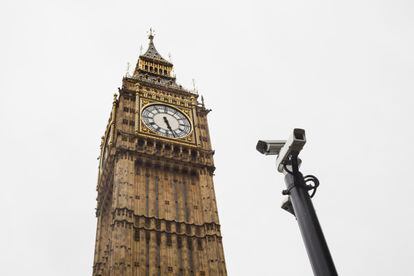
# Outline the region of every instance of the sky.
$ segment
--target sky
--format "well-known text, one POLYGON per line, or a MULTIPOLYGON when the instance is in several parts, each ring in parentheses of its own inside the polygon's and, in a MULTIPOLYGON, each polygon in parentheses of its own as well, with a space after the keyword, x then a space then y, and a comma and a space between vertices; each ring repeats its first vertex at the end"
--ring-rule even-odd
POLYGON ((130 63, 133 70, 142 46, 146 50, 148 28, 155 29, 155 45, 164 58, 171 54, 178 83, 191 89, 193 79, 211 111, 209 122, 217 169, 214 178, 228 274, 240 276, 255 275, 313 275, 295 218, 280 208, 284 186, 283 175, 276 171, 274 157, 260 155, 254 148, 258 139, 287 139, 294 128, 305 128, 308 140, 301 154, 303 173, 316 175, 322 183, 313 201, 339 275, 413 275, 414 243, 414 206, 412 196, 414 188, 410 175, 413 171, 414 107, 414 2, 406 0, 295 1, 157 1, 123 1, 89 0, 35 1, 3 0, 0 9, 0 144, 2 148, 0 156, 1 179, 0 206, 2 221, 0 229, 0 275, 91 275, 92 270, 96 221, 94 213, 100 138, 104 133, 113 98, 130 63))

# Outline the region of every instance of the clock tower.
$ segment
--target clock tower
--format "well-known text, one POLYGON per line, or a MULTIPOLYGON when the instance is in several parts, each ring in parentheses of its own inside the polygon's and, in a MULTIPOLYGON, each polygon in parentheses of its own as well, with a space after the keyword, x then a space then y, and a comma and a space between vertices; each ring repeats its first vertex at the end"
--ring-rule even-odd
POLYGON ((165 59, 159 54, 154 45, 152 32, 150 32, 148 50, 140 56, 133 75, 124 77, 119 95, 115 95, 109 120, 102 140, 97 188, 97 228, 93 272, 94 276, 113 276, 194 275, 227 275, 213 181, 214 166, 212 149, 208 130, 207 115, 210 110, 205 108, 204 103, 199 103, 197 93, 187 90, 177 83, 173 71, 173 64, 165 59))

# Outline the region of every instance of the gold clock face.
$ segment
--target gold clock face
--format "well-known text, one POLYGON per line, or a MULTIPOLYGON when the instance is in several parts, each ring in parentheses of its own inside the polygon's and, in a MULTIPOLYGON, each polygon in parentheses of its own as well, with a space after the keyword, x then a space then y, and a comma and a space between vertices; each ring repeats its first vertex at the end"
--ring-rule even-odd
POLYGON ((143 123, 150 129, 156 133, 162 136, 170 138, 183 138, 187 136, 191 133, 191 124, 188 118, 180 111, 170 106, 165 105, 161 104, 154 104, 146 107, 142 110, 141 116, 143 123))

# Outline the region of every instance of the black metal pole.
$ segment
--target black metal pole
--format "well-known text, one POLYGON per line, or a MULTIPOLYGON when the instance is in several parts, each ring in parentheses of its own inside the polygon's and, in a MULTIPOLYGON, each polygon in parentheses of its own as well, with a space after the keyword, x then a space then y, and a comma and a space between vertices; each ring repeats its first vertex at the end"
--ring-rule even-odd
POLYGON ((294 211, 307 252, 315 276, 338 276, 337 272, 318 219, 304 180, 302 175, 299 171, 297 154, 293 154, 291 158, 292 166, 292 173, 287 173, 285 177, 285 182, 290 195, 291 202, 293 206, 294 211))

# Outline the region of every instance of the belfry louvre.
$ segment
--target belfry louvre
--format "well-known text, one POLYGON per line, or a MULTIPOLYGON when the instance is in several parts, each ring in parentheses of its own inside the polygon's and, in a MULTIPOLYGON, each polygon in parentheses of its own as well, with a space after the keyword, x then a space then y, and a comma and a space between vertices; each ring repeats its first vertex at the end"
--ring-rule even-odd
POLYGON ((97 228, 93 272, 93 276, 168 275, 227 275, 213 181, 214 165, 207 120, 208 109, 200 102, 196 93, 185 89, 177 83, 173 71, 173 64, 162 57, 155 48, 151 31, 147 51, 139 57, 133 76, 124 76, 119 94, 115 95, 110 116, 101 144, 101 150, 97 189, 97 228))

